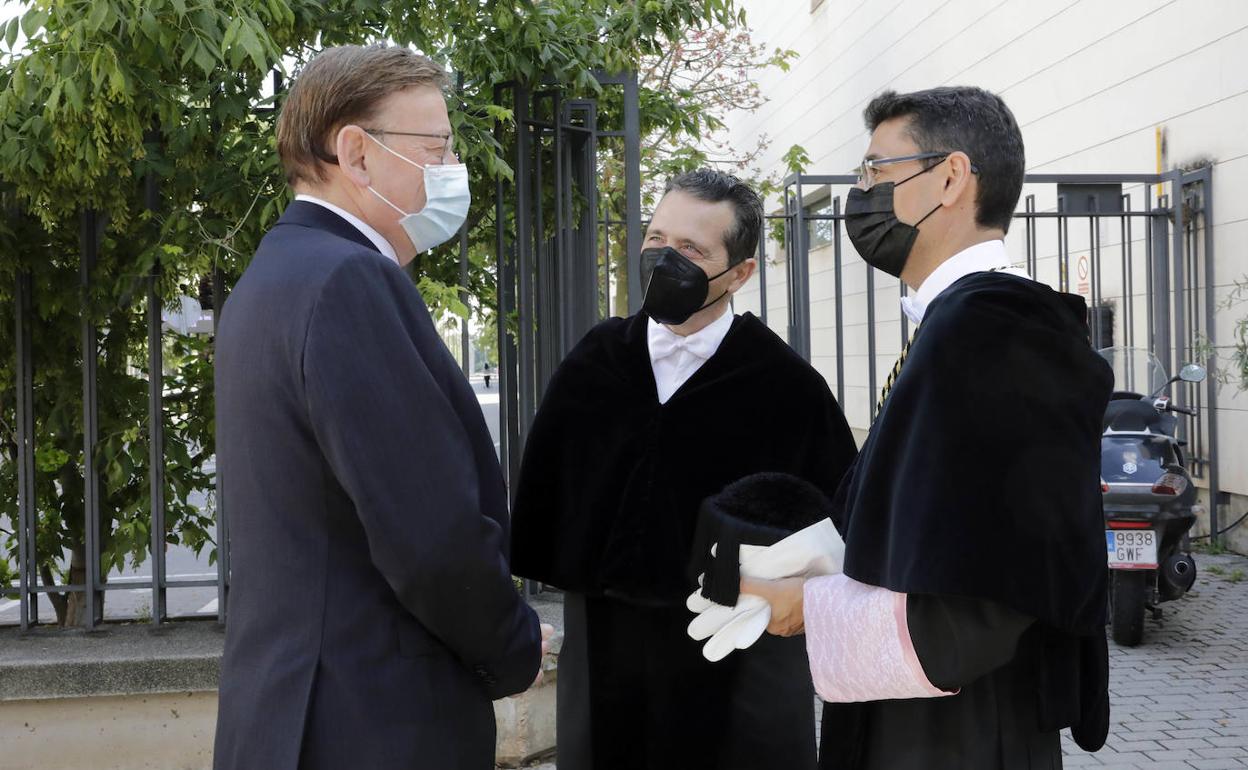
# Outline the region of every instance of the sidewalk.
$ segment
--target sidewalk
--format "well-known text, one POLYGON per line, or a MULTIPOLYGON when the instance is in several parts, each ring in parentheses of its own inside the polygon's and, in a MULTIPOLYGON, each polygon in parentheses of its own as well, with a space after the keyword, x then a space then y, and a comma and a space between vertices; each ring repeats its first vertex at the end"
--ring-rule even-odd
POLYGON ((1230 553, 1214 556, 1197 553, 1198 577, 1193 591, 1179 601, 1163 604, 1164 618, 1159 622, 1146 619, 1144 641, 1137 648, 1119 648, 1110 641, 1111 732, 1105 748, 1093 755, 1085 754, 1065 734, 1066 766, 1152 770, 1201 768, 1205 770, 1248 767, 1248 558, 1230 553))

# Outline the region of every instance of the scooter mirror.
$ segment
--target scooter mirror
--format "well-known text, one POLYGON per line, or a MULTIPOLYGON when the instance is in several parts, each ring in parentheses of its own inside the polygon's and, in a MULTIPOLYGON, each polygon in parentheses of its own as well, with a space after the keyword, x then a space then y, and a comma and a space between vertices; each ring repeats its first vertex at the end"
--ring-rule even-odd
POLYGON ((1182 368, 1179 375, 1181 380, 1194 383, 1201 382, 1206 379, 1207 373, 1205 367, 1195 364, 1188 364, 1182 368))

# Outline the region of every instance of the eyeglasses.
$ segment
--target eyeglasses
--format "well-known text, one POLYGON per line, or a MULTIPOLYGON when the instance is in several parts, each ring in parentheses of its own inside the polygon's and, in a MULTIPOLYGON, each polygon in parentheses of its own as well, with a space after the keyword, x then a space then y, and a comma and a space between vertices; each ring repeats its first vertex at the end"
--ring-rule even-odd
MULTIPOLYGON (((853 172, 857 174, 858 182, 864 190, 869 190, 876 182, 876 178, 880 167, 905 162, 917 160, 938 160, 942 161, 952 155, 952 150, 943 152, 926 152, 908 155, 884 158, 864 159, 861 163, 853 172)), ((972 163, 971 168, 972 173, 978 174, 978 168, 972 163)))
POLYGON ((450 152, 453 135, 451 132, 441 133, 431 133, 413 132, 393 131, 378 129, 365 129, 366 132, 375 135, 383 136, 387 134, 394 135, 420 137, 438 139, 442 140, 442 145, 438 156, 444 163, 450 152))

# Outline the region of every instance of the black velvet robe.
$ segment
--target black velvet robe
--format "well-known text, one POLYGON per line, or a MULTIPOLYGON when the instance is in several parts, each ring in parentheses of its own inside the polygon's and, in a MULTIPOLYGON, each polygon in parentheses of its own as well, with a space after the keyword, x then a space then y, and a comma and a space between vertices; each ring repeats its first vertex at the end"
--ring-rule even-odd
POLYGON ((513 569, 517 574, 564 589, 566 633, 558 677, 559 770, 658 770, 814 768, 813 692, 803 638, 782 639, 765 635, 754 647, 710 664, 684 630, 694 617, 683 604, 696 585, 689 571, 699 502, 743 476, 766 470, 798 475, 831 495, 856 454, 847 424, 824 379, 753 315, 737 317, 718 350, 664 405, 659 403, 647 346, 647 318, 609 319, 590 331, 555 373, 528 437, 513 512, 513 569))
POLYGON ((962 278, 930 304, 901 374, 833 503, 846 546, 845 573, 854 580, 910 594, 908 627, 925 674, 938 688, 961 691, 953 697, 831 705, 824 709, 821 768, 1045 768, 1062 766, 1057 730, 1068 726, 1085 750, 1102 746, 1108 725, 1104 524, 1099 486, 1101 420, 1113 381, 1108 366, 1089 348, 1084 301, 1023 278, 985 271, 962 278))

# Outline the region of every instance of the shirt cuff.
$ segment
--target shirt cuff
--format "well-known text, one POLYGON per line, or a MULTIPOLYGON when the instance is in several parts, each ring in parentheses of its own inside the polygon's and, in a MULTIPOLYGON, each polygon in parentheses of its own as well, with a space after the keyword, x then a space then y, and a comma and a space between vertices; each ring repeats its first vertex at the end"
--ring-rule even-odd
POLYGON ((816 691, 826 702, 840 703, 947 696, 953 694, 935 687, 927 678, 918 659, 906 622, 906 594, 864 584, 839 574, 810 579, 804 586, 804 621, 809 662, 816 691))

